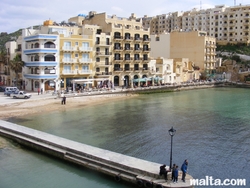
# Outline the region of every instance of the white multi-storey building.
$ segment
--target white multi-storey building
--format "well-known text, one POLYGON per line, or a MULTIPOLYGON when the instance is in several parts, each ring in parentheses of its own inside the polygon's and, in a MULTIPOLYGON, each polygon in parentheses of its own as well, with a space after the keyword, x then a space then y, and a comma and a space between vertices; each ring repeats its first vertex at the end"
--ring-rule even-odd
POLYGON ((25 63, 23 70, 24 74, 23 75, 25 83, 25 89, 33 91, 37 91, 41 89, 44 91, 51 89, 59 89, 59 85, 58 81, 59 75, 59 36, 55 34, 46 34, 38 33, 38 30, 28 29, 24 29, 22 34, 23 38, 22 49, 23 50, 22 59, 25 63))

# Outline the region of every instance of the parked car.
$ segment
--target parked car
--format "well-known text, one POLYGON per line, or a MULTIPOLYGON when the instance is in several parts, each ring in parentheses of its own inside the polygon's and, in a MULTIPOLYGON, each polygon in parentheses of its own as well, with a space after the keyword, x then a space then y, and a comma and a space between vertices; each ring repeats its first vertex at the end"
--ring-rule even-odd
POLYGON ((10 96, 11 94, 19 92, 19 90, 9 90, 3 93, 6 94, 4 95, 10 96))
POLYGON ((15 92, 10 95, 10 97, 16 98, 27 99, 31 97, 31 94, 27 93, 24 91, 17 91, 19 92, 15 92))
POLYGON ((0 86, 0 92, 5 92, 5 90, 6 86, 0 86))
POLYGON ((15 91, 19 89, 16 87, 6 87, 5 90, 4 95, 8 95, 6 94, 10 91, 15 91))

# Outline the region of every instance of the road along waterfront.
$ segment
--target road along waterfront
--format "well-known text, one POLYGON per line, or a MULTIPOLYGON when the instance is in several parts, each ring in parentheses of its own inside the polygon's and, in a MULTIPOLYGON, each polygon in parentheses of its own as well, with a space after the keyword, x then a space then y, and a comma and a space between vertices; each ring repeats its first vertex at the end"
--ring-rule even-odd
MULTIPOLYGON (((169 163, 170 139, 167 131, 173 125, 177 131, 174 137, 173 152, 173 162, 180 165, 186 157, 189 161, 188 173, 197 178, 203 178, 207 175, 211 175, 215 178, 225 179, 228 178, 246 178, 249 185, 247 177, 249 164, 249 134, 249 89, 221 88, 211 89, 207 89, 179 92, 148 95, 144 95, 124 101, 110 101, 105 104, 84 107, 80 110, 68 110, 47 114, 41 114, 37 116, 27 116, 10 120, 13 122, 17 122, 23 125, 66 138, 105 149, 159 163, 169 163)), ((62 184, 68 184, 63 176, 68 174, 79 188, 78 184, 87 184, 91 187, 96 186, 96 182, 103 184, 98 187, 112 187, 112 181, 103 180, 97 175, 93 173, 91 177, 80 170, 59 164, 57 160, 44 159, 37 161, 37 157, 35 165, 27 165, 15 162, 15 166, 12 165, 11 159, 15 160, 14 153, 22 152, 26 157, 26 153, 19 149, 6 149, 1 150, 1 154, 5 157, 1 166, 12 174, 12 184, 19 181, 17 177, 27 178, 25 173, 17 173, 25 170, 23 166, 35 170, 34 178, 39 177, 38 184, 46 184, 42 177, 47 177, 49 172, 42 168, 43 164, 47 168, 51 170, 51 176, 55 179, 62 179, 63 182, 50 180, 48 186, 55 184, 59 186, 66 187, 62 184), (40 170, 32 167, 37 166, 37 162, 41 166, 40 170), (85 175, 90 178, 86 181, 85 175)), ((19 157, 28 164, 32 164, 32 160, 27 160, 20 154, 19 157)), ((10 183, 5 177, 4 173, 0 173, 4 183, 10 183)), ((115 184, 114 187, 123 187, 123 184, 115 184)), ((32 159, 34 154, 28 155, 28 159, 32 159)))

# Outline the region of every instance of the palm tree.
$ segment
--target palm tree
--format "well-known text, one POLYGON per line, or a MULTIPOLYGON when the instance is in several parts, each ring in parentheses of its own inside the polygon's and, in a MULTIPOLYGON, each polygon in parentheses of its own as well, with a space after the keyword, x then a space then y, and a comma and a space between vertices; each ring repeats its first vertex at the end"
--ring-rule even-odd
MULTIPOLYGON (((3 64, 5 64, 7 59, 6 56, 7 55, 6 50, 2 49, 0 51, 0 65, 3 64)), ((0 68, 1 68, 1 67, 0 66, 0 68)))
MULTIPOLYGON (((0 52, 0 74, 6 73, 4 71, 4 65, 6 64, 7 58, 6 56, 7 54, 5 49, 1 49, 0 52)), ((0 77, 0 84, 2 81, 2 77, 0 77)))
POLYGON ((20 55, 16 55, 13 59, 14 60, 11 60, 9 64, 11 71, 12 69, 15 73, 16 79, 15 77, 16 83, 15 81, 15 86, 17 86, 18 78, 18 72, 19 74, 22 70, 23 65, 24 67, 24 62, 22 60, 20 55))

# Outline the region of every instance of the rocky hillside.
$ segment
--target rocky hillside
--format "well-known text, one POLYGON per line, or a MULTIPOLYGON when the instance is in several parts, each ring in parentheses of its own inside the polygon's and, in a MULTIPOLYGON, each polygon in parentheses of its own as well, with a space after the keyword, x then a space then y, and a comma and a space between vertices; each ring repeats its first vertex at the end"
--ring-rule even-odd
POLYGON ((21 29, 17 31, 15 31, 15 32, 4 35, 0 35, 0 50, 4 48, 5 48, 5 44, 7 41, 16 40, 18 37, 19 36, 22 34, 22 30, 21 29))

